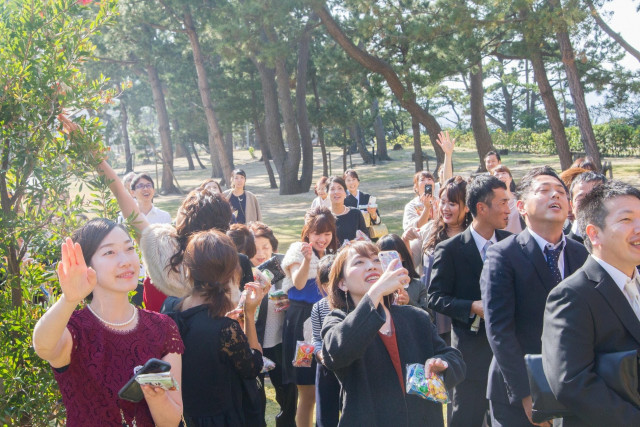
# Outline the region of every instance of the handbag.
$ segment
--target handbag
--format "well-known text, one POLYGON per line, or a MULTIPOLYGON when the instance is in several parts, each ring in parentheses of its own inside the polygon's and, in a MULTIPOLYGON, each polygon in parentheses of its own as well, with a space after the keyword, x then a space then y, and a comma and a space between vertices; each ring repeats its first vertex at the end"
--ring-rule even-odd
POLYGON ((373 239, 377 239, 386 235, 389 234, 387 227, 384 223, 381 223, 376 225, 374 224, 368 227, 368 233, 370 238, 373 239))
MULTIPOLYGON (((630 350, 620 352, 596 354, 594 372, 602 378, 606 385, 626 401, 640 409, 640 395, 638 391, 638 350, 630 350)), ((542 366, 542 356, 528 354, 524 356, 529 379, 531 395, 533 403, 532 419, 536 424, 556 418, 561 418, 573 415, 571 411, 558 401, 551 390, 542 366)))

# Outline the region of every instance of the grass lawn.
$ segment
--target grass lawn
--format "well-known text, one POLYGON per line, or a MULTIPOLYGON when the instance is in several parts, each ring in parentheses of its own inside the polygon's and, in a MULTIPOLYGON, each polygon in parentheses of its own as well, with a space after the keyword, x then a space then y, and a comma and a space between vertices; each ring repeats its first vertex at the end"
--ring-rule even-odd
MULTIPOLYGON (((267 174, 263 163, 256 159, 252 159, 247 150, 235 150, 234 155, 235 167, 244 169, 247 174, 247 189, 255 194, 261 207, 264 222, 272 227, 280 243, 279 252, 285 252, 290 244, 299 240, 304 215, 315 195, 312 190, 304 194, 282 196, 278 194, 278 189, 270 189, 267 174)), ((360 177, 362 190, 376 196, 382 218, 391 233, 402 234, 402 217, 405 204, 413 197, 412 182, 414 167, 411 157, 412 150, 389 151, 392 160, 375 165, 364 165, 358 154, 352 155, 353 165, 360 177)), ((517 182, 531 167, 548 164, 559 169, 559 160, 554 156, 545 156, 521 153, 512 153, 503 157, 503 163, 510 168, 517 182)), ((184 191, 189 191, 209 177, 211 169, 188 171, 186 159, 180 158, 175 160, 175 173, 180 186, 184 191)), ((614 177, 638 186, 640 182, 640 158, 617 158, 612 160, 614 177)), ((454 154, 454 173, 468 176, 476 170, 478 163, 476 150, 460 148, 454 154)), ((155 205, 167 211, 174 217, 185 195, 156 196, 155 205)), ((274 419, 279 410, 275 397, 274 389, 267 379, 266 385, 267 403, 266 418, 269 425, 275 425, 274 419)), ((341 149, 330 149, 333 174, 342 173, 341 149)), ((315 149, 314 182, 318 179, 322 171, 322 163, 319 149, 315 149)), ((148 172, 157 182, 155 165, 136 166, 136 172, 148 172)), ((208 156, 202 154, 201 158, 206 160, 208 156)), ((431 160, 431 169, 435 166, 431 160)), ((259 159, 259 151, 255 154, 259 159)))
MULTIPOLYGON (((272 227, 280 243, 279 252, 285 252, 289 245, 299 239, 304 215, 315 195, 312 190, 307 193, 287 196, 280 196, 277 189, 270 189, 267 174, 263 163, 256 159, 252 159, 247 150, 235 150, 234 154, 236 167, 244 169, 247 174, 247 189, 255 194, 261 207, 264 222, 272 227)), ((414 195, 412 188, 412 179, 414 167, 411 157, 412 150, 389 151, 392 160, 375 165, 364 165, 358 154, 352 155, 353 167, 357 170, 361 180, 360 188, 364 191, 376 196, 382 218, 391 233, 401 233, 404 206, 414 195)), ((532 167, 548 164, 559 169, 558 157, 523 153, 512 153, 503 157, 503 163, 510 168, 517 182, 532 167)), ((637 186, 640 182, 640 159, 636 158, 612 158, 614 178, 621 179, 637 186)), ((185 191, 191 190, 208 177, 211 169, 188 171, 185 158, 175 160, 175 173, 180 186, 185 191)), ((469 176, 477 167, 477 151, 461 148, 454 153, 454 173, 469 176)), ((156 195, 155 205, 174 216, 184 196, 178 195, 164 196, 156 195)), ((341 149, 330 149, 334 174, 342 172, 341 149)), ((314 182, 318 179, 322 171, 320 151, 316 148, 314 167, 314 182)), ((136 171, 149 173, 155 180, 155 165, 136 166, 136 171)), ((430 166, 434 168, 434 161, 430 161, 430 166)), ((203 154, 203 160, 209 158, 203 154)))

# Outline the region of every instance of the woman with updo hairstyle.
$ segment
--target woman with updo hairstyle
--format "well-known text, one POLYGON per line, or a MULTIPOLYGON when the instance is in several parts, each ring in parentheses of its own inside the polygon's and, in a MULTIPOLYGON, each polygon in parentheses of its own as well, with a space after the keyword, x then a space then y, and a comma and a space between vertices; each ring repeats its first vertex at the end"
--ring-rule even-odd
POLYGON ((333 310, 324 320, 322 331, 322 357, 324 365, 335 373, 342 387, 342 412, 338 426, 444 426, 442 405, 412 394, 407 394, 405 387, 408 364, 425 364, 425 374, 432 372, 442 375, 446 388, 450 389, 464 379, 465 365, 459 351, 446 345, 438 335, 426 311, 411 306, 391 305, 392 295, 411 281, 408 272, 394 259, 384 272, 378 257, 378 249, 372 242, 360 241, 345 247, 338 253, 331 270, 329 282, 329 300, 333 310))
POLYGON ((145 398, 137 403, 119 398, 117 393, 133 377, 135 368, 144 364, 152 358, 161 359, 171 365, 171 375, 180 385, 181 379, 183 344, 174 321, 165 315, 137 308, 129 302, 129 293, 136 288, 140 263, 133 241, 124 226, 107 219, 98 218, 88 222, 61 245, 62 258, 57 268, 61 291, 59 299, 53 304, 36 324, 33 334, 33 347, 37 355, 48 362, 53 369, 66 411, 66 424, 70 427, 97 425, 177 426, 183 409, 180 388, 170 391, 149 385, 141 386, 145 398))
POLYGON ((226 234, 231 238, 237 248, 238 252, 244 254, 250 259, 256 255, 256 247, 254 237, 252 233, 246 225, 242 224, 232 224, 226 234))
POLYGON ((235 320, 226 316, 236 305, 231 295, 238 286, 239 268, 237 250, 230 238, 216 230, 197 232, 191 236, 183 255, 183 269, 194 284, 189 295, 183 298, 168 297, 163 308, 176 322, 185 345, 182 382, 183 386, 184 417, 188 426, 241 426, 250 424, 245 415, 247 406, 253 406, 243 394, 243 380, 255 380, 263 366, 262 355, 255 328, 255 312, 267 290, 255 283, 246 284, 247 295, 244 307, 243 327, 235 320))
POLYGON ((296 419, 297 427, 308 427, 312 425, 313 412, 315 401, 315 385, 316 363, 314 359, 310 368, 293 367, 292 362, 295 356, 296 341, 304 341, 303 325, 310 317, 313 304, 322 298, 316 279, 319 260, 326 254, 335 252, 337 248, 336 227, 336 220, 332 213, 326 208, 321 207, 309 210, 305 216, 305 224, 302 230, 300 242, 293 243, 288 250, 282 263, 282 267, 286 275, 281 288, 288 293, 290 306, 286 312, 283 329, 284 383, 295 383, 298 387, 298 405, 296 419))
POLYGON ((107 162, 103 160, 98 167, 98 171, 104 174, 125 218, 135 215, 133 224, 137 231, 141 254, 149 277, 145 280, 144 293, 145 307, 150 310, 159 311, 165 298, 169 296, 184 297, 191 292, 192 283, 182 268, 182 261, 188 240, 192 234, 201 231, 215 229, 224 232, 228 230, 231 217, 231 207, 223 195, 211 193, 207 188, 201 188, 191 191, 178 209, 175 228, 169 224, 150 224, 144 215, 140 211, 134 199, 124 187, 118 176, 107 162))

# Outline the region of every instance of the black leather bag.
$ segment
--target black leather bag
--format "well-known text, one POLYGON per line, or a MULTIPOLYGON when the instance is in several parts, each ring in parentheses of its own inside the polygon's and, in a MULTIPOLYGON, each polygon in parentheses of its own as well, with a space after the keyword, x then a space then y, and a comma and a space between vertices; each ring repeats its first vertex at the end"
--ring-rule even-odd
MULTIPOLYGON (((595 373, 601 377, 608 387, 614 391, 622 398, 640 408, 640 395, 638 391, 638 350, 634 350, 596 355, 595 366, 595 373)), ((537 423, 572 415, 572 412, 559 402, 556 399, 550 388, 543 370, 541 355, 535 355, 527 354, 525 358, 533 404, 532 420, 537 423)))

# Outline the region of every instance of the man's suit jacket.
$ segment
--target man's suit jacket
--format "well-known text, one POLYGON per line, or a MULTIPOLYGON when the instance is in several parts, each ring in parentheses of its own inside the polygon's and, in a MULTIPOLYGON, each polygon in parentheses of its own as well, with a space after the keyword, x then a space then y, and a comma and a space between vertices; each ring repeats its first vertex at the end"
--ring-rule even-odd
POLYGON ((562 426, 640 426, 640 410, 609 389, 604 382, 594 371, 595 355, 636 349, 640 349, 640 323, 627 299, 608 273, 591 256, 580 269, 550 292, 546 306, 542 339, 543 366, 550 386, 556 398, 574 413, 576 417, 568 417, 563 420, 562 426))
MULTIPOLYGON (((477 339, 486 336, 484 321, 480 322, 480 329, 477 333, 469 330, 475 318, 469 316, 472 302, 481 299, 481 293, 479 284, 483 263, 481 256, 469 227, 465 231, 438 244, 435 249, 430 283, 428 288, 429 308, 451 317, 453 326, 458 340, 458 349, 462 352, 467 364, 467 379, 480 380, 486 381, 489 364, 491 360, 491 352, 486 341, 477 339)), ((496 239, 500 241, 511 235, 508 231, 496 230, 496 239)))
MULTIPOLYGON (((527 228, 519 234, 510 236, 489 248, 480 281, 488 341, 494 353, 489 372, 487 395, 488 399, 505 404, 520 405, 522 399, 530 395, 529 383, 524 360, 524 354, 540 354, 544 309, 548 294, 555 285, 543 253, 527 228)), ((588 255, 584 246, 568 238, 564 250, 564 277, 567 277, 582 266, 588 255)))

